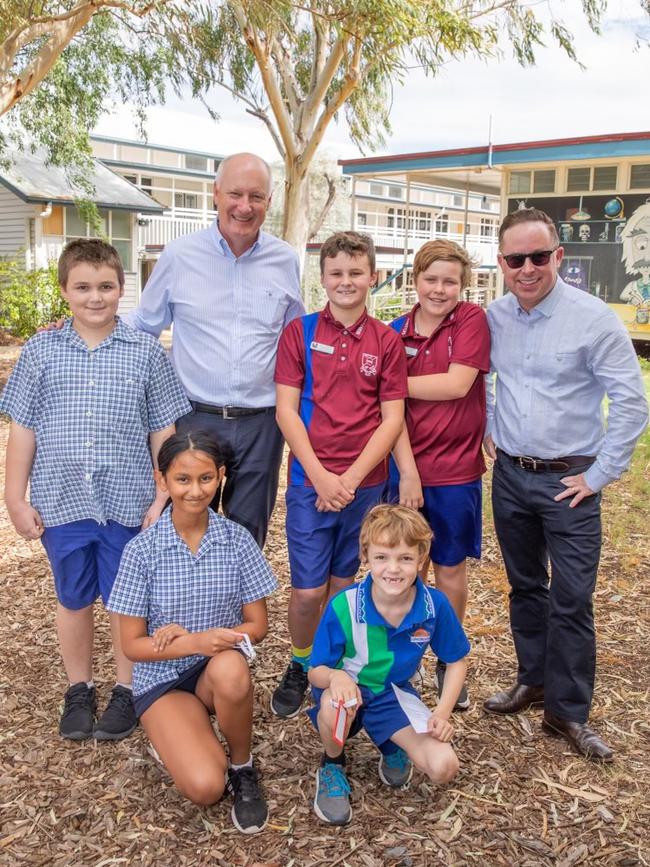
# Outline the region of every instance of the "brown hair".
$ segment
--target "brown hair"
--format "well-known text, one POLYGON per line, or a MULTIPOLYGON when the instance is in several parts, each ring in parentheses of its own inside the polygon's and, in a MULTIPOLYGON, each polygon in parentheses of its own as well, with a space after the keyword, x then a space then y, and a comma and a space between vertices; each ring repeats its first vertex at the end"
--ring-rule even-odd
POLYGON ((428 554, 433 534, 431 529, 421 514, 413 509, 401 505, 381 504, 370 510, 363 521, 360 533, 360 556, 363 561, 367 561, 368 545, 373 544, 382 544, 392 547, 396 546, 401 542, 411 547, 417 547, 420 560, 428 554))
POLYGON ((463 289, 471 284, 471 274, 473 262, 467 250, 453 241, 439 239, 428 241, 422 245, 415 256, 413 268, 413 280, 415 281, 420 274, 428 269, 432 263, 439 260, 446 261, 458 262, 461 267, 461 288, 463 289))
POLYGON ((369 235, 353 231, 342 231, 334 234, 323 242, 320 252, 320 266, 321 274, 323 273, 325 258, 335 258, 342 251, 352 257, 366 256, 372 273, 376 272, 376 259, 374 243, 369 235))
POLYGON ((98 268, 103 264, 115 270, 120 288, 124 288, 124 270, 117 250, 110 244, 100 239, 93 239, 75 239, 66 244, 60 256, 58 263, 58 278, 60 286, 66 288, 70 270, 77 264, 86 263, 98 268))
POLYGON ((501 248, 504 236, 506 231, 514 226, 528 222, 539 222, 543 223, 548 227, 552 244, 559 246, 560 242, 556 227, 550 216, 545 212, 536 208, 532 207, 530 208, 522 208, 508 214, 501 223, 498 234, 499 248, 501 248))

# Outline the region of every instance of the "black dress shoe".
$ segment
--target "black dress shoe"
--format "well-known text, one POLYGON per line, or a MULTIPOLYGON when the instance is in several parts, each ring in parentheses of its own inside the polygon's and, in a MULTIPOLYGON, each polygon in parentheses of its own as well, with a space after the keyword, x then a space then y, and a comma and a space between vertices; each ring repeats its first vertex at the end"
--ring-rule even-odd
POLYGON ((597 733, 592 730, 587 723, 580 723, 561 719, 545 711, 542 726, 544 731, 553 735, 564 737, 576 752, 591 760, 609 762, 613 761, 613 752, 597 733))
POLYGON ((486 699, 483 705, 484 709, 491 713, 504 714, 516 713, 532 705, 542 705, 544 700, 544 686, 530 686, 517 683, 508 690, 498 693, 486 699))

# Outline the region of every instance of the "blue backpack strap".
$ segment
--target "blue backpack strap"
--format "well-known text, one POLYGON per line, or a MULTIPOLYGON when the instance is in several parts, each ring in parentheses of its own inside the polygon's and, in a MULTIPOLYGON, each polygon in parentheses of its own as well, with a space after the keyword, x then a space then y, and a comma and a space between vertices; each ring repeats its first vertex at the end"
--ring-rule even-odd
MULTIPOLYGON (((314 339, 319 316, 319 311, 301 317, 303 331, 305 368, 305 376, 300 399, 299 414, 308 432, 314 408, 313 397, 313 378, 311 345, 314 339)), ((293 455, 289 482, 293 484, 304 485, 306 477, 302 466, 293 455)))

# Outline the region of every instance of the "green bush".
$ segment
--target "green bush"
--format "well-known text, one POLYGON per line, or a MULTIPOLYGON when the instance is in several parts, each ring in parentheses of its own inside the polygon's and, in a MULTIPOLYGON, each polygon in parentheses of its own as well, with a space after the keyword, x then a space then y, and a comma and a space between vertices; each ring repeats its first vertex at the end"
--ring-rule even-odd
POLYGON ((26 338, 34 334, 39 327, 69 314, 69 307, 60 294, 58 283, 56 263, 52 263, 46 268, 29 271, 25 270, 24 265, 14 260, 0 260, 0 326, 14 336, 26 338))

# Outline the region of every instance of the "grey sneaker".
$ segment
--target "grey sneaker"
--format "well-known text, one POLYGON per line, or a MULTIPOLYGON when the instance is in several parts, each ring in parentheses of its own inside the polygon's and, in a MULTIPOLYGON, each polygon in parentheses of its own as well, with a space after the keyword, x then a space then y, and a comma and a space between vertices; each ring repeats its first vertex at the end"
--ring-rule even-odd
POLYGON ((380 778, 385 785, 396 788, 406 785, 410 781, 413 771, 413 766, 405 751, 399 748, 393 753, 380 755, 378 770, 380 778))
POLYGON ((314 802, 314 810, 316 814, 322 821, 335 825, 344 825, 350 821, 352 814, 349 795, 351 790, 343 766, 335 763, 327 762, 318 769, 316 776, 316 792, 314 802))
POLYGON ((278 686, 273 693, 270 704, 273 713, 282 718, 291 718, 299 712, 308 686, 308 679, 307 674, 299 663, 291 660, 278 686))
POLYGON ((93 736, 96 740, 105 741, 115 741, 125 738, 133 732, 137 725, 137 719, 131 690, 117 684, 112 690, 111 697, 107 706, 94 728, 93 736))
MULTIPOLYGON (((464 711, 468 709, 471 704, 465 684, 464 683, 453 710, 456 711, 464 711)), ((440 699, 443 689, 445 673, 446 673, 446 664, 438 659, 436 667, 436 673, 438 697, 440 699)))
POLYGON ((64 701, 64 707, 59 724, 59 733, 64 738, 75 740, 82 740, 92 737, 96 705, 96 695, 94 686, 89 688, 84 681, 70 686, 65 694, 64 701))
POLYGON ((247 834, 257 833, 263 830, 268 819, 268 808, 259 783, 259 776, 255 767, 244 767, 236 770, 229 768, 228 773, 228 786, 233 795, 234 803, 231 813, 232 822, 240 832, 247 834))

